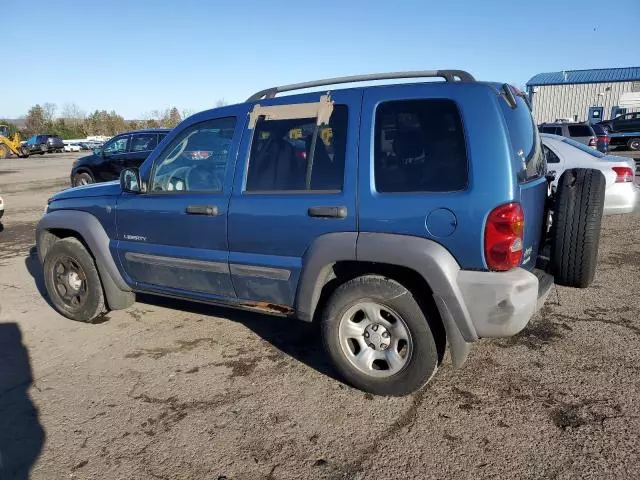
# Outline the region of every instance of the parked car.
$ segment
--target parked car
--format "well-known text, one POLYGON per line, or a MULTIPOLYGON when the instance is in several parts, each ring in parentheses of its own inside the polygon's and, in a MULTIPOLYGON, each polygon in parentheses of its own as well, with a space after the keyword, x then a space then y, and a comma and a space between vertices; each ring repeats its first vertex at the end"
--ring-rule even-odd
POLYGON ((611 132, 640 132, 640 112, 633 112, 620 115, 613 119, 600 122, 599 125, 611 132))
POLYGON ((567 137, 591 147, 597 148, 598 140, 597 136, 591 125, 583 123, 544 123, 539 126, 539 132, 567 137))
POLYGON ((48 136, 46 135, 33 135, 25 142, 24 146, 30 154, 39 154, 44 155, 48 150, 47 142, 48 136))
POLYGON ((78 144, 74 144, 68 143, 64 145, 64 151, 67 152, 80 152, 81 150, 81 148, 78 144))
POLYGON ((606 185, 604 207, 604 214, 613 214, 630 213, 638 210, 638 204, 640 197, 640 188, 634 184, 634 171, 635 165, 632 159, 610 155, 606 155, 571 139, 549 134, 541 134, 543 146, 548 166, 549 172, 555 174, 554 187, 556 186, 561 175, 565 170, 575 168, 589 168, 601 170, 606 180, 606 185))
POLYGON ((61 137, 53 135, 47 135, 47 139, 46 143, 47 147, 47 151, 51 153, 62 153, 64 149, 64 143, 61 137))
POLYGON ((73 164, 70 177, 72 186, 77 186, 119 179, 120 172, 124 169, 140 166, 150 153, 167 134, 171 129, 147 129, 124 133, 116 136, 111 139, 102 146, 94 149, 92 154, 78 159, 73 164))
POLYGON ((86 142, 79 142, 77 145, 79 146, 81 150, 92 150, 92 146, 91 148, 86 142))
MULTIPOLYGON (((254 94, 246 102, 205 111, 186 119, 136 168, 123 168, 119 181, 68 189, 54 195, 36 229, 37 248, 49 297, 57 311, 74 320, 92 322, 110 310, 130 307, 137 292, 171 296, 318 322, 326 352, 343 378, 360 389, 381 395, 405 395, 431 380, 448 346, 455 366, 464 363, 471 343, 481 338, 512 336, 521 330, 544 302, 554 280, 561 285, 587 287, 595 274, 605 179, 598 169, 567 170, 550 198, 543 148, 525 96, 507 84, 477 82, 468 72, 448 70, 357 76, 271 88, 254 94), (445 81, 335 89, 336 84, 410 77, 444 77, 445 81), (323 91, 278 97, 277 93, 322 86, 323 91), (562 228, 549 229, 549 219, 562 228)), ((105 144, 104 151, 129 151, 129 140, 120 136, 105 144)))
POLYGON ((610 149, 610 137, 608 131, 598 124, 592 125, 591 126, 595 133, 597 137, 597 148, 600 152, 607 153, 610 149))

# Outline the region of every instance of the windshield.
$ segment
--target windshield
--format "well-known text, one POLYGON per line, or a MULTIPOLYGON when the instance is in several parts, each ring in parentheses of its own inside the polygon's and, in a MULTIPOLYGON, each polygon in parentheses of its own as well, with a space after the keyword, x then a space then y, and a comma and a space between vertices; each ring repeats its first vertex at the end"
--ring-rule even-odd
POLYGON ((585 145, 569 138, 563 137, 562 141, 579 149, 597 158, 601 158, 606 155, 597 150, 591 147, 585 145))

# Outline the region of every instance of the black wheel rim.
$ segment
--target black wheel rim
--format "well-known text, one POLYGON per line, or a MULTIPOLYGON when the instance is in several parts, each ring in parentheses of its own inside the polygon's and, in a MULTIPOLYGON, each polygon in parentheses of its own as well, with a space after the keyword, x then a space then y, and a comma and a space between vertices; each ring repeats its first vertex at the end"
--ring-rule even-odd
POLYGON ((85 304, 87 297, 87 283, 86 276, 82 268, 77 261, 68 256, 64 256, 57 259, 53 265, 52 274, 55 293, 64 306, 71 310, 79 310, 85 304))

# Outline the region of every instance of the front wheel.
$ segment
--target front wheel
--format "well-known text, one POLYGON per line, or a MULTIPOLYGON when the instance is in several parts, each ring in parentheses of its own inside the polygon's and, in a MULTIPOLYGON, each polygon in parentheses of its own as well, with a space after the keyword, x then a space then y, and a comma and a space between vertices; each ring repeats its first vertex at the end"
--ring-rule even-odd
POLYGON ((83 172, 75 175, 74 174, 72 185, 73 187, 91 184, 95 182, 93 181, 92 177, 87 173, 83 172))
POLYGON ((44 273, 45 283, 49 298, 58 312, 73 320, 91 323, 97 319, 106 311, 101 281, 96 266, 92 257, 82 243, 77 238, 69 237, 57 241, 52 245, 45 258, 44 265, 44 273))
POLYGON ((377 275, 366 275, 351 280, 338 287, 330 298, 322 316, 322 335, 325 348, 337 370, 347 382, 364 391, 380 395, 402 396, 416 391, 428 382, 436 372, 438 365, 438 352, 435 339, 424 313, 411 292, 395 280, 377 275))

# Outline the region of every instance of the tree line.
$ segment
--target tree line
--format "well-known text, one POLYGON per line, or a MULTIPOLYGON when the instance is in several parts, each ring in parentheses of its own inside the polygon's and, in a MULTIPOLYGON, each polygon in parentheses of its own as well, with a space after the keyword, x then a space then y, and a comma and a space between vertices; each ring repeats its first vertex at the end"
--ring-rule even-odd
MULTIPOLYGON (((146 115, 140 120, 126 120, 115 111, 97 110, 86 115, 75 103, 67 104, 58 112, 57 104, 45 103, 41 105, 37 104, 30 108, 24 119, 24 127, 20 129, 9 121, 0 120, 0 124, 9 125, 10 135, 17 131, 25 137, 35 134, 51 134, 60 136, 64 139, 83 138, 90 136, 112 136, 127 131, 148 128, 174 128, 185 118, 189 116, 194 112, 185 109, 181 111, 175 106, 161 110, 155 110, 146 115)), ((215 106, 222 106, 227 103, 223 100, 219 100, 215 106)))

